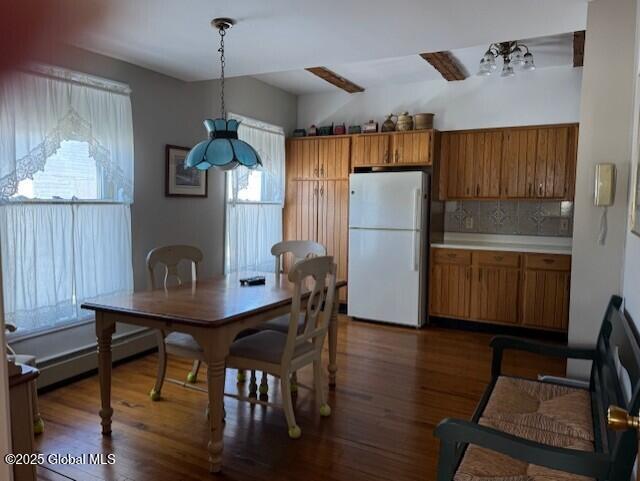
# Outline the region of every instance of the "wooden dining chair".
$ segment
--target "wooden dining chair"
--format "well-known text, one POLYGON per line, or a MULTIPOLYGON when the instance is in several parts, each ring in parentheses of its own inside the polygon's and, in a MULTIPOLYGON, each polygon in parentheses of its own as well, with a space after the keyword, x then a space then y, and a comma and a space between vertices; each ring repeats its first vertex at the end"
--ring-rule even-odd
MULTIPOLYGON (((328 329, 335 295, 336 277, 336 267, 331 256, 323 256, 300 261, 291 268, 287 278, 294 284, 294 289, 287 333, 274 330, 266 330, 235 341, 231 346, 227 362, 227 367, 246 370, 259 370, 280 378, 281 395, 290 437, 294 439, 301 437, 301 429, 296 423, 290 386, 290 377, 292 373, 308 365, 313 364, 314 387, 316 406, 320 415, 325 417, 331 415, 331 409, 327 403, 322 376, 321 358, 323 345, 328 329), (299 330, 299 320, 302 313, 304 320, 303 329, 299 330), (305 293, 309 293, 303 310, 305 293)), ((237 395, 231 395, 231 397, 259 404, 274 405, 271 403, 237 395)))
MULTIPOLYGON (((43 434, 45 425, 40 413, 39 408, 37 389, 37 385, 35 380, 32 380, 29 385, 33 416, 33 430, 34 434, 43 434)), ((7 343, 6 345, 7 355, 11 357, 16 364, 21 364, 36 368, 36 357, 32 355, 18 354, 7 343)), ((5 328, 8 333, 15 332, 16 326, 5 321, 5 328)))
MULTIPOLYGON (((152 290, 156 289, 155 269, 160 264, 164 266, 163 286, 166 290, 172 278, 179 286, 183 282, 178 270, 178 265, 183 261, 191 262, 191 282, 196 284, 198 276, 198 268, 203 259, 203 254, 198 248, 186 245, 172 245, 152 249, 148 254, 146 259, 148 278, 148 288, 152 290)), ((187 374, 187 382, 195 384, 200 366, 204 359, 203 351, 193 337, 188 334, 174 332, 167 335, 159 330, 158 337, 159 361, 156 382, 150 393, 150 398, 155 401, 160 399, 162 387, 166 376, 167 354, 176 355, 176 356, 193 360, 192 370, 187 374)), ((179 381, 174 381, 180 384, 184 384, 179 381)))
MULTIPOLYGON (((290 255, 293 265, 302 260, 317 256, 326 256, 326 246, 316 242, 307 240, 291 240, 277 243, 272 246, 271 253, 275 259, 275 269, 276 281, 278 281, 283 272, 285 256, 290 255)), ((289 328, 289 315, 284 315, 266 322, 257 329, 262 330, 272 330, 287 333, 289 328)), ((268 392, 268 384, 267 375, 263 372, 259 388, 259 393, 265 396, 268 392)), ((293 393, 297 391, 297 374, 293 372, 290 386, 293 393)), ((256 388, 256 383, 255 372, 251 372, 250 392, 255 392, 256 388)), ((304 324, 304 313, 299 318, 299 329, 302 329, 304 324)), ((243 380, 240 373, 238 380, 243 380)))

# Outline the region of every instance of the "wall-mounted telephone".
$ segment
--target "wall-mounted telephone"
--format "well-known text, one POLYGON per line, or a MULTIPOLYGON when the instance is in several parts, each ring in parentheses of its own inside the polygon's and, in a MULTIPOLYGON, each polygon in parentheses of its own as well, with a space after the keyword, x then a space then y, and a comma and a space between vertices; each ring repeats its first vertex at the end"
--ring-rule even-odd
POLYGON ((604 208, 602 213, 599 237, 598 241, 600 245, 605 245, 607 232, 607 208, 613 205, 615 200, 616 168, 615 164, 609 163, 600 163, 596 164, 595 173, 594 204, 595 206, 604 208))
POLYGON ((613 205, 615 198, 616 168, 615 164, 609 163, 600 163, 596 165, 595 178, 594 205, 598 207, 608 207, 613 205))

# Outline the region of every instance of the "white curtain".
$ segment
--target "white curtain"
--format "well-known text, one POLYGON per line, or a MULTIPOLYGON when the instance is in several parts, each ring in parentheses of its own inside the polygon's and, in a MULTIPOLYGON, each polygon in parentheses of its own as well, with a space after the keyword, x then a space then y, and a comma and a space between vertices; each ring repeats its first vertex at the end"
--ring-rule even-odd
POLYGON ((26 71, 16 72, 0 83, 0 200, 6 200, 16 194, 20 181, 30 178, 36 173, 43 170, 47 159, 57 151, 64 140, 78 140, 87 142, 92 157, 103 172, 100 199, 127 203, 133 202, 133 135, 130 92, 126 85, 50 66, 33 65, 26 71))
POLYGON ((82 302, 95 296, 130 292, 133 288, 131 249, 131 225, 129 205, 119 204, 21 204, 13 203, 0 206, 0 241, 3 264, 3 286, 6 321, 16 324, 21 332, 32 331, 77 321, 91 317, 89 313, 80 309, 82 302))
POLYGON ((3 268, 2 279, 6 320, 17 325, 19 333, 29 333, 91 318, 91 314, 80 309, 81 303, 92 297, 129 292, 133 289, 130 206, 133 199, 133 135, 130 91, 127 85, 51 66, 30 65, 26 70, 14 73, 0 84, 0 242, 3 268))
POLYGON ((279 127, 235 114, 228 115, 240 121, 238 136, 257 150, 264 166, 256 171, 240 167, 227 174, 226 235, 225 269, 228 273, 242 271, 274 271, 274 261, 270 251, 272 245, 282 240, 282 211, 284 200, 285 178, 285 151, 284 130, 279 127))

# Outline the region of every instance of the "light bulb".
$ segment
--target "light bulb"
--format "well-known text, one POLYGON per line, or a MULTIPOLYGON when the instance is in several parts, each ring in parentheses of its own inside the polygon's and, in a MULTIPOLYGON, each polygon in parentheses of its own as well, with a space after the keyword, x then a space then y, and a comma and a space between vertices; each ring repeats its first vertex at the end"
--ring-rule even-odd
POLYGON ((511 64, 509 60, 507 58, 504 62, 503 68, 501 73, 501 77, 512 77, 516 74, 515 73, 511 64))
POLYGON ((511 57, 511 64, 514 66, 520 66, 524 64, 524 56, 522 50, 519 48, 517 48, 511 57))
POLYGON ((479 76, 487 76, 491 75, 491 70, 489 66, 485 60, 484 61, 484 57, 480 62, 480 65, 479 70, 477 74, 479 76))
POLYGON ((532 71, 536 69, 534 62, 533 55, 530 53, 528 53, 524 55, 524 64, 522 68, 522 70, 528 71, 532 71))

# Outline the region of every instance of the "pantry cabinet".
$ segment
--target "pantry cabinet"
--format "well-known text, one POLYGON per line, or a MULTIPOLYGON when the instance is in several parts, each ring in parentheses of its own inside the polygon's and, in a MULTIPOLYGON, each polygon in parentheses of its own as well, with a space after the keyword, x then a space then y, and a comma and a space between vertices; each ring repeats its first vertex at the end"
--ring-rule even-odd
MULTIPOLYGON (((337 266, 337 274, 340 279, 347 280, 348 230, 348 180, 351 145, 349 136, 336 136, 334 137, 288 139, 286 145, 286 190, 283 217, 283 239, 288 240, 314 240, 326 246, 328 255, 333 255, 337 266)), ((346 301, 346 289, 340 289, 339 298, 342 303, 346 301)), ((285 269, 289 270, 291 260, 285 257, 285 269)))
POLYGON ((431 259, 429 315, 443 317, 556 331, 566 331, 568 326, 568 315, 571 257, 567 255, 554 255, 513 252, 438 248, 432 248, 431 259))
POLYGON ((559 125, 474 130, 468 131, 450 131, 441 133, 440 164, 441 175, 440 194, 442 200, 457 199, 559 199, 572 200, 574 196, 578 130, 578 124, 563 124, 559 125))

